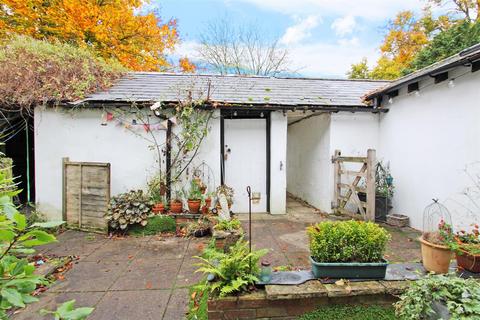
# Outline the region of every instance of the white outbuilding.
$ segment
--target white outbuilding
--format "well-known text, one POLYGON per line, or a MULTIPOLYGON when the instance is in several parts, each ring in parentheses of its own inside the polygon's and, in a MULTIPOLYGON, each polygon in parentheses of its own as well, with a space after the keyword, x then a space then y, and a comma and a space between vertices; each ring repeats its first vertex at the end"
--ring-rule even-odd
MULTIPOLYGON (((376 149, 377 158, 389 163, 395 186, 392 211, 409 216, 413 228, 422 229, 422 210, 434 197, 450 205, 454 224, 467 225, 475 221, 471 211, 472 203, 465 199, 465 190, 473 184, 465 168, 480 160, 480 71, 480 45, 394 82, 363 80, 354 80, 175 74, 163 73, 129 73, 107 91, 96 93, 81 101, 56 107, 36 108, 34 112, 35 198, 39 210, 52 220, 66 216, 64 161, 110 164, 110 195, 145 187, 148 180, 156 174, 157 160, 148 137, 153 133, 162 146, 169 138, 169 134, 181 131, 182 123, 176 119, 165 119, 156 116, 154 110, 159 103, 169 109, 187 98, 202 102, 197 111, 213 113, 208 125, 208 132, 190 165, 191 170, 200 170, 210 191, 222 183, 233 187, 235 192, 233 211, 241 213, 248 210, 247 185, 255 196, 252 211, 274 214, 286 214, 286 191, 325 212, 331 212, 335 191, 332 158, 336 149, 349 156, 365 156, 368 149, 376 149), (135 109, 150 110, 149 126, 136 120, 135 109), (122 110, 121 117, 116 110, 122 110)), ((161 162, 168 165, 170 155, 163 149, 161 162)))

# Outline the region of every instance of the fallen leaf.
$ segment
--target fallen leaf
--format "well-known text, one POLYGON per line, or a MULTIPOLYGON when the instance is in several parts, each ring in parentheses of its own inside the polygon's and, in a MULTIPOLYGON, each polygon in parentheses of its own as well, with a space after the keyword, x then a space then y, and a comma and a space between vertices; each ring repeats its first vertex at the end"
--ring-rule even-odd
POLYGON ((338 280, 334 283, 339 286, 344 286, 345 285, 345 281, 342 279, 338 280))
POLYGON ((151 282, 147 282, 146 287, 146 289, 152 289, 152 283, 151 282))

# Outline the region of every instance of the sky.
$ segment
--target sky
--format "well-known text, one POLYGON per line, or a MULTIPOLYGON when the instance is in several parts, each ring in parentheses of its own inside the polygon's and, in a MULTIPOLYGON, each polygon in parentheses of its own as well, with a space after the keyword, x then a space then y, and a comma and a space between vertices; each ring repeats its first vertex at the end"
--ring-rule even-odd
POLYGON ((278 37, 282 46, 289 50, 291 69, 296 70, 299 75, 310 77, 327 77, 344 78, 351 64, 359 61, 365 56, 372 65, 379 56, 378 48, 381 43, 387 22, 400 10, 412 10, 419 13, 426 2, 420 0, 151 0, 149 6, 160 10, 160 16, 164 19, 177 18, 181 42, 172 58, 179 56, 187 56, 194 61, 198 59, 196 52, 200 35, 210 21, 221 18, 226 18, 236 24, 257 24, 264 31, 266 37, 278 37))

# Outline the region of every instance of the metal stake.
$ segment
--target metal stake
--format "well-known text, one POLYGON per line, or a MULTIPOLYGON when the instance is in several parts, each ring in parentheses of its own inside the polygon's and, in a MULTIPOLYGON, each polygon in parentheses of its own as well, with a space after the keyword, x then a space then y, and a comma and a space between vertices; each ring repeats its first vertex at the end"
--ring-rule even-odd
MULTIPOLYGON (((249 186, 247 186, 247 190, 249 201, 249 253, 251 253, 252 249, 252 241, 251 222, 251 187, 249 186)), ((252 270, 251 261, 251 256, 249 259, 249 265, 250 271, 252 270)))

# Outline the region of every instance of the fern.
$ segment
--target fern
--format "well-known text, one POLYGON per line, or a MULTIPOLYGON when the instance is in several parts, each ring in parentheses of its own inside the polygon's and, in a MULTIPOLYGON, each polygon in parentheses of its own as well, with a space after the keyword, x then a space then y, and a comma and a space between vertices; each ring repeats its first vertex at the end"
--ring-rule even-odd
POLYGON ((225 253, 214 249, 214 245, 205 249, 202 257, 194 257, 201 261, 195 265, 199 267, 195 272, 201 272, 207 274, 213 274, 216 281, 210 285, 211 293, 223 296, 238 293, 247 290, 250 285, 254 285, 258 280, 257 276, 260 272, 259 263, 260 258, 264 256, 268 251, 266 249, 249 252, 248 242, 241 238, 235 245, 231 247, 229 253, 225 253))

